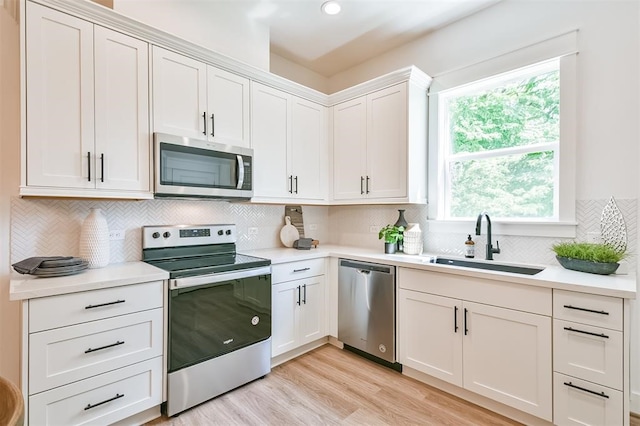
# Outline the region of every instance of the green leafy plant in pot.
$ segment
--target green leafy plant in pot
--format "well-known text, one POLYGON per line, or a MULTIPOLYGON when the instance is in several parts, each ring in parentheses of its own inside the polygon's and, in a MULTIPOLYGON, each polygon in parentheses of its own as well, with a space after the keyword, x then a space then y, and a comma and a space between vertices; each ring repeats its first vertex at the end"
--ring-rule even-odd
POLYGON ((614 273, 619 266, 618 262, 626 257, 625 251, 619 251, 606 244, 578 242, 564 242, 558 243, 552 246, 552 250, 556 253, 556 258, 563 268, 602 275, 606 275, 614 273))
POLYGON ((379 231, 379 239, 384 239, 385 245, 385 253, 392 254, 396 252, 398 242, 403 240, 403 232, 405 228, 404 226, 397 226, 388 224, 379 231))

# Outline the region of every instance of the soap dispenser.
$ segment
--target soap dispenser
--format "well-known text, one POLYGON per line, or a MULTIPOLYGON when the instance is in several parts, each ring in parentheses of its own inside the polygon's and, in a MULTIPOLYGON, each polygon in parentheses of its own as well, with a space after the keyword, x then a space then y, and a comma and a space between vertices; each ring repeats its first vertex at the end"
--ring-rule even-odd
POLYGON ((475 254, 475 243, 472 239, 470 234, 469 234, 467 239, 465 242, 465 248, 464 252, 466 258, 474 258, 475 254))

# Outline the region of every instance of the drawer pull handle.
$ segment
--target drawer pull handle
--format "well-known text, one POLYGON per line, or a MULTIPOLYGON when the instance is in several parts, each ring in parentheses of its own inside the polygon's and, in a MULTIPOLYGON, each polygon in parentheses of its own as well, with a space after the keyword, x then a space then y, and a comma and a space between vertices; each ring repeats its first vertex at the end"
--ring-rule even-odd
POLYGON ((120 398, 124 397, 124 394, 115 394, 117 395, 111 398, 95 404, 87 404, 87 405, 84 409, 84 410, 88 410, 99 406, 115 400, 120 398))
POLYGON ((590 332, 576 329, 569 327, 564 327, 564 329, 568 331, 580 333, 594 336, 598 337, 607 338, 608 340, 609 336, 608 335, 595 333, 590 332))
POLYGON ((305 267, 307 268, 298 269, 294 269, 293 271, 294 273, 298 272, 302 272, 307 271, 311 269, 310 267, 305 267))
POLYGON ((85 307, 85 309, 89 309, 107 306, 121 303, 125 303, 125 300, 115 300, 117 301, 110 302, 94 305, 89 305, 85 307))
POLYGON ((609 313, 605 311, 592 310, 590 309, 585 308, 575 307, 571 305, 563 305, 565 308, 570 309, 583 311, 593 313, 604 315, 609 315, 609 313))
POLYGON ((605 398, 609 399, 609 396, 607 395, 603 392, 597 392, 572 384, 572 382, 564 382, 564 385, 573 388, 589 393, 605 398))
POLYGON ((85 354, 113 347, 121 345, 125 343, 124 341, 117 341, 117 342, 112 344, 96 348, 90 348, 85 351, 85 354))

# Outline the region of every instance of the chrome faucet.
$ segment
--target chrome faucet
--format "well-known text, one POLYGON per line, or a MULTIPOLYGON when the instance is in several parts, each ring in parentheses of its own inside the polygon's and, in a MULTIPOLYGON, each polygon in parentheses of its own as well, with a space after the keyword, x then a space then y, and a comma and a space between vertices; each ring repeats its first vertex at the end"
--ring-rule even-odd
POLYGON ((484 213, 479 214, 477 219, 476 226, 476 235, 481 235, 481 227, 482 217, 485 216, 487 224, 487 234, 486 255, 485 260, 493 260, 493 253, 499 254, 500 252, 499 243, 500 242, 496 241, 496 248, 493 248, 491 238, 492 234, 491 227, 491 221, 489 216, 486 212, 482 212, 484 213))

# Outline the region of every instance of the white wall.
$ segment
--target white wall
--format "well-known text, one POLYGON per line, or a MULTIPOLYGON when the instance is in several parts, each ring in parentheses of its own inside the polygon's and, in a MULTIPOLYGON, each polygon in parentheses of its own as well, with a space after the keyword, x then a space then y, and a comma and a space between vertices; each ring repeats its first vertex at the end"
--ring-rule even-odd
POLYGON ((114 0, 114 10, 125 15, 173 34, 197 44, 264 70, 269 70, 269 27, 258 22, 245 7, 247 3, 228 1, 174 0, 114 0))
POLYGON ((329 79, 307 68, 286 59, 274 53, 270 53, 270 72, 303 85, 314 89, 323 93, 328 93, 329 85, 329 79))
POLYGON ((19 30, 15 17, 4 8, 14 4, 10 2, 5 2, 5 7, 0 7, 0 87, 0 246, 0 374, 17 384, 19 383, 20 347, 20 311, 19 302, 9 302, 10 246, 10 201, 12 196, 17 194, 19 183, 19 145, 20 141, 19 66, 19 30))
POLYGON ((423 38, 387 53, 330 78, 329 85, 330 92, 334 92, 407 65, 414 64, 430 75, 435 76, 560 34, 573 29, 579 28, 578 83, 578 106, 577 198, 581 199, 636 198, 638 181, 638 130, 639 44, 638 9, 640 2, 632 1, 532 1, 506 0, 476 14, 437 31, 423 38))

